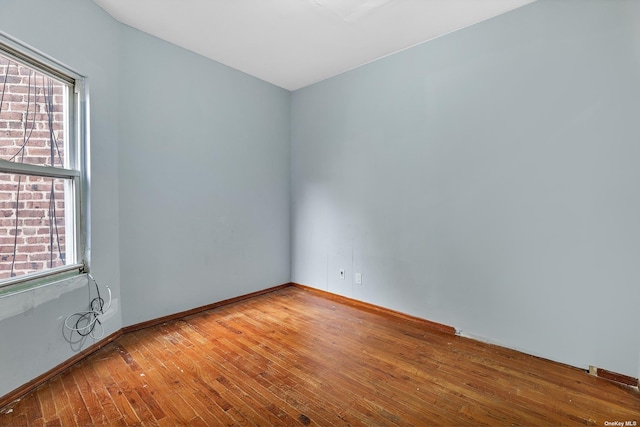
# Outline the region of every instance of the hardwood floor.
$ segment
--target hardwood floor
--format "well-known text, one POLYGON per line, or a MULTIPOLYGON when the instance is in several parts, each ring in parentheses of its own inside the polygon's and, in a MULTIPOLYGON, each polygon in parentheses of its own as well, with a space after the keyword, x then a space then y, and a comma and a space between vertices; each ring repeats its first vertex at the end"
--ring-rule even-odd
POLYGON ((12 405, 0 410, 0 426, 178 425, 210 426, 331 425, 373 426, 482 425, 603 425, 608 422, 640 421, 640 395, 637 390, 588 375, 580 370, 430 329, 418 322, 395 318, 328 299, 309 291, 291 287, 122 336, 12 405))

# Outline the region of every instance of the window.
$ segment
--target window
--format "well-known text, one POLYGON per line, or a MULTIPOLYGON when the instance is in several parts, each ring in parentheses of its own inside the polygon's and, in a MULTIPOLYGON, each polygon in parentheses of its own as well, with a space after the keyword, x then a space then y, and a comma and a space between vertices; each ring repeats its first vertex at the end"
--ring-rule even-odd
POLYGON ((86 217, 84 213, 86 173, 85 161, 86 127, 84 80, 77 73, 8 37, 0 34, 0 288, 74 270, 82 271, 86 263, 86 217))

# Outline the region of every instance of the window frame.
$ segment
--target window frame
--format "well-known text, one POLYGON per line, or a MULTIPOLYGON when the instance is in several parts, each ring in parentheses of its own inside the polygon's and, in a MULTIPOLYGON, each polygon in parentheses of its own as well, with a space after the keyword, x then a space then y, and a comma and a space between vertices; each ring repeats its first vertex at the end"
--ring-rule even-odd
POLYGON ((68 128, 68 152, 64 167, 46 166, 12 162, 0 158, 0 173, 21 174, 21 175, 68 179, 73 181, 73 196, 74 237, 73 242, 75 263, 0 280, 0 294, 28 289, 52 283, 61 278, 89 272, 90 248, 90 229, 89 214, 90 198, 89 185, 90 181, 89 144, 89 94, 87 77, 62 63, 1 31, 0 32, 0 53, 16 62, 68 84, 68 108, 66 124, 68 128))

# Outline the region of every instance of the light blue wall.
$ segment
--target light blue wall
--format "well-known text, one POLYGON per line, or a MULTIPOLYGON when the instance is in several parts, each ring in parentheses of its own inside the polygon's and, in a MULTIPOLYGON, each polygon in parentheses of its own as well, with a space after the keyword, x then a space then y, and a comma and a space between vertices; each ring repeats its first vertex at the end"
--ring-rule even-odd
MULTIPOLYGON (((283 283, 292 280, 454 326, 471 335, 577 366, 595 365, 633 376, 639 376, 640 327, 635 316, 640 290, 637 284, 640 229, 637 184, 639 176, 640 38, 638 1, 542 0, 527 7, 430 42, 292 94, 119 24, 88 0, 2 0, 0 28, 89 76, 91 88, 92 233, 92 269, 100 282, 111 286, 118 303, 106 326, 106 334, 128 325, 283 283), (363 285, 352 284, 353 272, 363 272, 363 285), (337 268, 347 269, 347 281, 337 280, 337 268)), ((25 304, 23 313, 0 318, 0 397, 74 355, 76 349, 62 338, 62 322, 68 313, 84 308, 89 300, 86 283, 70 282, 45 293, 37 291, 3 300, 2 304, 25 304)))
MULTIPOLYGON (((291 93, 119 24, 89 0, 2 1, 0 30, 29 44, 89 77, 91 104, 92 269, 99 282, 111 286, 115 299, 114 310, 106 320, 105 336, 128 325, 285 283, 290 281, 289 125, 291 93)), ((86 278, 0 299, 0 397, 73 356, 92 342, 69 344, 63 337, 62 323, 68 314, 88 308, 89 298, 86 278), (25 307, 17 314, 6 307, 25 307)))
POLYGON ((289 195, 289 92, 130 28, 122 28, 120 58, 122 81, 120 109, 121 144, 119 154, 120 204, 120 229, 124 324, 129 325, 289 282, 290 278, 289 195))
POLYGON ((638 375, 640 276, 640 119, 640 1, 543 0, 292 93, 292 280, 453 326, 468 335, 580 367, 593 365, 634 376, 638 375), (363 285, 353 284, 353 272, 363 273, 363 285), (346 268, 347 280, 338 279, 338 269, 346 268))
MULTIPOLYGON (((0 30, 26 43, 89 77, 91 104, 91 186, 92 236, 91 241, 93 274, 102 285, 108 284, 114 292, 115 302, 112 312, 105 321, 105 336, 121 328, 119 247, 118 150, 119 131, 118 116, 118 98, 119 76, 118 35, 119 27, 115 21, 91 2, 80 0, 3 0, 0 5, 0 30)), ((73 281, 0 299, 0 397, 57 365, 75 354, 77 350, 92 344, 92 340, 74 344, 68 343, 63 336, 62 323, 69 313, 87 309, 90 300, 86 278, 73 281), (19 315, 12 308, 16 307, 23 309, 19 315)))

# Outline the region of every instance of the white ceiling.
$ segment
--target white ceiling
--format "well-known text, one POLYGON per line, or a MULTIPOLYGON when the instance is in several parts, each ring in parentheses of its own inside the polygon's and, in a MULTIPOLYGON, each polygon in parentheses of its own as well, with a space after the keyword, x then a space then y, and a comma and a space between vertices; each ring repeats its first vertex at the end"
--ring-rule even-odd
POLYGON ((281 87, 292 91, 450 32, 493 17, 536 0, 93 0, 118 21, 281 87))

